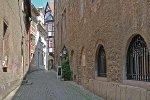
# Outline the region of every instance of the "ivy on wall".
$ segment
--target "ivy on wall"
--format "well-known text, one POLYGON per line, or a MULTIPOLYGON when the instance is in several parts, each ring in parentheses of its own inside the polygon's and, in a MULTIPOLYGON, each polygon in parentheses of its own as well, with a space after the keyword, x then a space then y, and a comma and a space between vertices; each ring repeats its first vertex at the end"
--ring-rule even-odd
POLYGON ((70 69, 69 58, 68 51, 65 55, 65 59, 63 60, 61 64, 62 66, 62 80, 63 78, 65 82, 66 81, 72 80, 72 71, 70 69))

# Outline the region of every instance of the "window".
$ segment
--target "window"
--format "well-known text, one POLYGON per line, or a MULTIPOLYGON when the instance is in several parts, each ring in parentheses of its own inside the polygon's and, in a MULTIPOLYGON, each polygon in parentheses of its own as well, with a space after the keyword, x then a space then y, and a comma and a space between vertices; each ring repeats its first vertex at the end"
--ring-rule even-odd
POLYGON ((62 31, 64 32, 66 29, 66 9, 65 9, 62 15, 62 31))
POLYGON ((7 28, 8 27, 6 23, 4 21, 3 26, 3 31, 4 29, 3 38, 5 36, 7 28))
POLYGON ((48 25, 48 32, 51 32, 52 30, 52 22, 49 22, 48 25))
POLYGON ((83 46, 82 51, 82 55, 81 62, 82 66, 86 67, 84 66, 86 66, 85 61, 85 50, 83 46))
POLYGON ((106 56, 105 51, 103 46, 100 46, 98 51, 97 54, 97 66, 96 64, 97 70, 97 76, 100 77, 106 77, 107 76, 106 71, 106 56))
POLYGON ((31 24, 34 28, 37 22, 37 20, 35 16, 33 15, 32 14, 32 19, 31 24))
POLYGON ((84 0, 80 0, 80 10, 79 8, 80 12, 80 16, 82 19, 84 12, 84 0))
POLYGON ((52 48, 53 48, 53 44, 51 40, 49 43, 49 47, 52 48))
POLYGON ((92 0, 92 4, 94 1, 96 0, 92 0))
POLYGON ((32 33, 30 36, 31 45, 34 46, 35 44, 35 37, 32 33))
POLYGON ((22 12, 24 12, 24 1, 22 1, 22 12))
POLYGON ((126 66, 127 64, 127 79, 132 80, 147 81, 149 81, 150 83, 150 72, 149 61, 150 63, 149 58, 149 52, 146 44, 144 40, 140 35, 136 35, 131 41, 129 46, 128 48, 126 66))
POLYGON ((6 35, 8 26, 7 25, 4 21, 3 23, 3 50, 2 48, 3 52, 3 64, 2 62, 3 68, 3 72, 7 72, 7 66, 8 62, 7 55, 7 50, 8 40, 6 35))
POLYGON ((4 21, 3 24, 3 56, 4 58, 7 54, 7 50, 8 42, 8 37, 6 35, 8 26, 7 25, 4 21))
POLYGON ((64 13, 64 17, 63 15, 64 19, 63 25, 64 27, 64 31, 66 28, 66 9, 65 9, 64 13))

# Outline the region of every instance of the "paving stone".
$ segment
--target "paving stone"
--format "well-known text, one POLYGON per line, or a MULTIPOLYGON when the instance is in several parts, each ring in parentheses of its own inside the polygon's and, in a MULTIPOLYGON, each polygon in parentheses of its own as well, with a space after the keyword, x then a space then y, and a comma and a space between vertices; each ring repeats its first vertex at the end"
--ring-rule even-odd
POLYGON ((32 73, 27 76, 27 80, 33 84, 29 85, 21 85, 18 89, 13 91, 13 92, 5 98, 8 98, 3 100, 7 100, 103 100, 103 99, 97 96, 85 89, 81 86, 71 81, 62 81, 56 77, 56 72, 52 71, 36 71, 32 73), (13 93, 14 95, 12 96, 11 94, 13 93), (11 95, 11 98, 10 96, 11 95))

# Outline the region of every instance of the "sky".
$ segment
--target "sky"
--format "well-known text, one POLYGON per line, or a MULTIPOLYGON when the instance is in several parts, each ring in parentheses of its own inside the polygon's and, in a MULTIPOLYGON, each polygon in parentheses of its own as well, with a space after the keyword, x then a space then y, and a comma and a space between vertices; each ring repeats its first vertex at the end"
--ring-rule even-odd
POLYGON ((31 2, 36 8, 40 7, 44 7, 45 9, 47 2, 54 2, 54 0, 31 0, 31 2))

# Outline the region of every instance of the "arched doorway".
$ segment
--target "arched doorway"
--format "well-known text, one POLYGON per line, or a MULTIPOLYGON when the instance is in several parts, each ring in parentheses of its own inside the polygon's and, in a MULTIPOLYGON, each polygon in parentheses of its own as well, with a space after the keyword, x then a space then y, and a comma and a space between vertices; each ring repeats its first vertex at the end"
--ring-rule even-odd
POLYGON ((54 54, 49 54, 48 59, 48 70, 52 69, 56 69, 54 67, 54 54))

